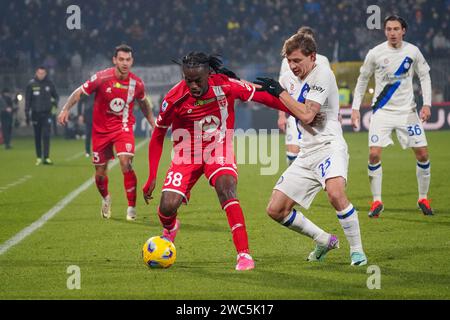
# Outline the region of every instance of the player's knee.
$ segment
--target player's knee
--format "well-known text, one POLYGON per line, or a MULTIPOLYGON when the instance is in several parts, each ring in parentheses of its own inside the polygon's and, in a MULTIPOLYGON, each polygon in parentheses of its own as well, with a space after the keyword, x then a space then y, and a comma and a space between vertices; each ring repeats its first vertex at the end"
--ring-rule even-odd
POLYGON ((326 193, 328 194, 328 198, 331 204, 335 204, 339 203, 343 199, 345 199, 345 195, 341 190, 337 189, 333 190, 330 190, 326 193))
POLYGON ((121 169, 122 173, 126 173, 131 171, 133 170, 132 165, 132 164, 131 160, 127 159, 121 159, 120 161, 121 169))
POLYGON ((215 188, 220 202, 222 203, 229 200, 234 199, 237 197, 236 192, 236 181, 234 177, 225 175, 218 178, 215 183, 215 188))
POLYGON ((165 202, 161 202, 159 209, 160 213, 165 216, 170 216, 174 215, 177 211, 178 207, 174 201, 167 201, 165 202))
POLYGON ((271 217, 274 220, 278 222, 282 220, 284 218, 283 215, 285 210, 279 206, 278 206, 272 202, 270 202, 267 207, 266 210, 266 212, 270 218, 271 217))
POLYGON ((370 152, 369 157, 369 161, 371 164, 375 164, 380 162, 381 158, 381 155, 379 153, 375 152, 370 152))
POLYGON ((427 150, 423 150, 416 152, 416 159, 420 162, 425 162, 429 160, 429 156, 427 150))
POLYGON ((165 216, 171 216, 175 214, 180 206, 181 206, 182 200, 181 196, 177 194, 173 195, 169 193, 163 192, 163 193, 159 208, 160 213, 165 216))

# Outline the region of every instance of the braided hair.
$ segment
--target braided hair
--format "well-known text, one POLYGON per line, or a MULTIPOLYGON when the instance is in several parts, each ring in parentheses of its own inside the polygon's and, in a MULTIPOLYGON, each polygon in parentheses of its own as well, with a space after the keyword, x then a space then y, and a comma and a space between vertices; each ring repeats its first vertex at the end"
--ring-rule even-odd
POLYGON ((219 55, 208 55, 202 52, 193 51, 187 55, 182 58, 181 63, 182 67, 189 68, 195 68, 206 67, 212 69, 215 73, 219 73, 222 67, 223 67, 223 63, 219 55))

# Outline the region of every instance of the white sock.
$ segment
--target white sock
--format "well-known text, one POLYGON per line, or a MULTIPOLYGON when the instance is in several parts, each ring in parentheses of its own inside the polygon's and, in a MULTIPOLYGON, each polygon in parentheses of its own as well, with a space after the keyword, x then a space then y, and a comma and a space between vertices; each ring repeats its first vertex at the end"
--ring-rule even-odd
POLYGON ((294 208, 289 215, 281 222, 282 225, 296 232, 307 236, 313 239, 317 244, 325 246, 328 245, 330 235, 324 231, 307 218, 299 211, 297 212, 294 208))
POLYGON ((381 162, 380 162, 376 164, 368 164, 368 173, 371 191, 373 196, 373 201, 381 201, 382 183, 382 169, 381 162))
POLYGON ((426 198, 429 190, 431 175, 430 161, 429 160, 425 162, 417 162, 416 171, 416 173, 418 184, 419 199, 426 198))
POLYGON ((286 151, 287 163, 289 166, 294 162, 297 157, 298 154, 297 153, 287 152, 286 151))
POLYGON ((357 252, 363 253, 363 249, 361 239, 359 223, 358 217, 358 213, 351 203, 345 210, 341 211, 336 211, 339 221, 343 229, 345 235, 350 245, 350 253, 357 252))

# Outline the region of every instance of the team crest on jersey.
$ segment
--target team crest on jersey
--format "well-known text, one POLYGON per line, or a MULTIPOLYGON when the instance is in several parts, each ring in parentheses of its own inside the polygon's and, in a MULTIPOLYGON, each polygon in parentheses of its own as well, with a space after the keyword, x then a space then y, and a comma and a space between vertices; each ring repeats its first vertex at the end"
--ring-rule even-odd
POLYGON ((123 99, 119 98, 114 98, 110 103, 110 109, 115 112, 117 113, 122 111, 123 110, 125 106, 125 102, 123 99))
POLYGON ((127 151, 127 152, 131 152, 132 150, 132 144, 131 143, 127 143, 126 142, 125 147, 127 151))
POLYGON ((206 133, 212 133, 216 131, 219 128, 220 124, 220 119, 215 116, 212 115, 204 117, 200 122, 199 120, 199 126, 202 131, 206 133))
POLYGON ((216 161, 219 165, 224 166, 226 161, 224 160, 226 160, 225 157, 221 156, 222 157, 218 157, 217 156, 216 161))
POLYGON ((218 97, 217 100, 220 107, 221 108, 227 108, 228 104, 228 102, 226 98, 225 97, 221 98, 218 97))
POLYGON ((162 103, 161 108, 161 112, 165 112, 165 110, 166 110, 168 106, 168 103, 165 99, 162 103))

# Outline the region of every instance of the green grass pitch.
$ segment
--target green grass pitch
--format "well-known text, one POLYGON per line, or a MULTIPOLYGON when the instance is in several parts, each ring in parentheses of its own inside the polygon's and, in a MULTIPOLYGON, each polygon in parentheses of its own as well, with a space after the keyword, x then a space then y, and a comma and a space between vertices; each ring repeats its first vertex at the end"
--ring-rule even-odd
MULTIPOLYGON (((170 143, 166 141, 165 153, 161 162, 155 199, 148 207, 143 203, 140 190, 148 171, 146 146, 137 151, 134 166, 139 178, 138 219, 133 223, 125 221, 126 203, 122 175, 118 166, 110 171, 110 190, 113 201, 113 217, 107 221, 100 218, 100 198, 93 184, 38 230, 0 256, 0 299, 450 299, 450 201, 449 192, 450 170, 449 131, 428 132, 432 165, 431 199, 436 215, 432 217, 423 216, 416 207, 417 189, 414 158, 411 150, 402 151, 398 144, 385 150, 383 156, 383 198, 386 208, 379 219, 369 220, 366 213, 371 199, 367 173, 367 133, 346 134, 350 155, 348 197, 358 209, 364 247, 369 260, 368 266, 351 268, 348 244, 337 219, 323 192, 319 194, 310 210, 302 212, 326 230, 337 234, 341 240, 341 248, 330 253, 324 263, 309 263, 304 260, 313 247, 312 241, 279 225, 267 217, 265 210, 272 188, 285 168, 284 147, 280 142, 280 169, 277 175, 260 176, 260 165, 240 165, 238 192, 246 218, 251 250, 256 262, 256 270, 240 273, 234 270, 236 257, 228 225, 214 192, 203 177, 194 188, 189 206, 183 206, 179 213, 182 225, 176 241, 177 260, 174 266, 165 270, 150 270, 142 263, 140 250, 147 238, 162 233, 156 211, 163 177, 168 167, 170 143), (66 284, 68 277, 67 268, 72 265, 79 266, 81 273, 81 290, 69 290, 66 284), (381 273, 381 289, 369 290, 367 286, 369 264, 379 266, 381 273)), ((34 166, 34 147, 31 139, 15 139, 12 151, 0 150, 1 169, 0 180, 0 245, 34 222, 94 174, 90 161, 82 156, 82 141, 53 140, 51 151, 55 166, 34 166)))

